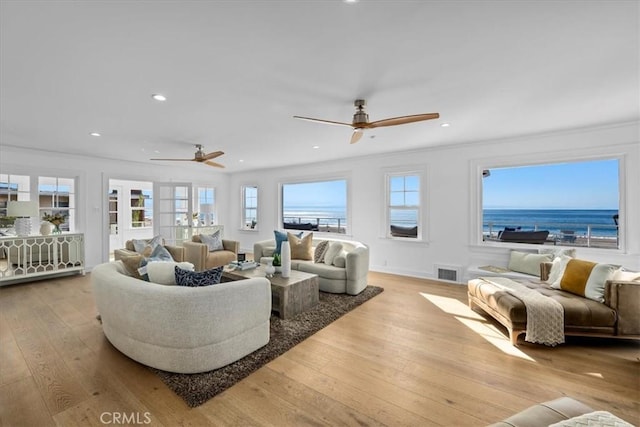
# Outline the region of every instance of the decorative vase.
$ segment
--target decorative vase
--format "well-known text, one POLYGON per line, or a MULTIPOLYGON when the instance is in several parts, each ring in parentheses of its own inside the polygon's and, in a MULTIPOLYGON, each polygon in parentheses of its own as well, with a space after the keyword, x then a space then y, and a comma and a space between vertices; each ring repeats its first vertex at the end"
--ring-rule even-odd
POLYGON ((265 268, 266 277, 269 277, 267 278, 273 277, 274 273, 275 273, 276 269, 273 265, 273 258, 268 258, 265 260, 267 264, 265 268))
POLYGON ((282 270, 281 274, 283 278, 287 278, 290 276, 291 266, 291 250, 289 241, 283 241, 281 248, 281 266, 282 270))
POLYGON ((40 226, 40 234, 45 236, 50 235, 53 231, 55 226, 51 223, 47 221, 43 221, 40 226))
POLYGON ((52 231, 53 234, 61 234, 60 224, 54 224, 54 227, 52 231))

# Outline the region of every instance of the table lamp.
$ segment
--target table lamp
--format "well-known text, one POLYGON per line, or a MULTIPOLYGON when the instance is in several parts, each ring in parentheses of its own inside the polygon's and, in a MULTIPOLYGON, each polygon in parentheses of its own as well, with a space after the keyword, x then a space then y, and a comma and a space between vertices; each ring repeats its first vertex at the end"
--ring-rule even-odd
POLYGON ((31 217, 39 217, 39 209, 38 202, 34 201, 9 201, 7 207, 7 216, 17 217, 14 224, 17 236, 27 236, 31 234, 32 225, 31 224, 31 217))

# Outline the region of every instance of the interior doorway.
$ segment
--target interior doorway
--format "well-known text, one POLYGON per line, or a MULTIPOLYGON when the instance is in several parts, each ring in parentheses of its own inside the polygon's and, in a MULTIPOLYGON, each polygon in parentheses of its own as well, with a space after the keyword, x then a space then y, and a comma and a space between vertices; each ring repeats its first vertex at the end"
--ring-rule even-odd
POLYGON ((108 211, 109 259, 113 260, 114 249, 124 248, 127 240, 152 238, 154 234, 153 213, 153 182, 147 181, 141 181, 109 179, 108 186, 108 211))

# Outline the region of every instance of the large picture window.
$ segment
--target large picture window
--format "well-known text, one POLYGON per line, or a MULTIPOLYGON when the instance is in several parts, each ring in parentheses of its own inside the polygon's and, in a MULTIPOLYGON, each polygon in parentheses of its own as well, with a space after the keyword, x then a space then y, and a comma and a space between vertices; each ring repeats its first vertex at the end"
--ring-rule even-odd
POLYGON ((420 173, 411 172, 407 173, 396 173, 387 175, 387 236, 394 238, 402 238, 417 239, 422 237, 421 223, 421 177, 420 173))
POLYGON ((482 235, 484 241, 519 243, 528 243, 617 249, 620 244, 619 214, 620 204, 619 160, 615 159, 594 160, 484 169, 482 181, 482 235))
POLYGON ((343 179, 307 182, 288 183, 282 184, 282 228, 287 229, 316 231, 345 234, 348 228, 347 219, 347 180, 343 179))
POLYGON ((242 200, 243 204, 242 209, 242 228, 246 230, 257 230, 258 220, 258 186, 242 186, 242 200))

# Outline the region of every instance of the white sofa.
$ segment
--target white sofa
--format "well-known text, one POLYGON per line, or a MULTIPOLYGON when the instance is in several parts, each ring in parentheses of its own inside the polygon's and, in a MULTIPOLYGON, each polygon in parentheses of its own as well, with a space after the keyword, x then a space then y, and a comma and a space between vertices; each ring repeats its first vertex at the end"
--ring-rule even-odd
MULTIPOLYGON (((334 293, 345 293, 356 296, 366 288, 369 268, 369 248, 361 242, 336 239, 322 238, 314 238, 312 242, 314 249, 320 241, 339 242, 343 245, 343 249, 346 253, 345 260, 345 267, 339 267, 311 261, 293 259, 291 269, 319 275, 319 291, 334 293)), ((265 240, 254 243, 254 260, 262 262, 263 258, 272 256, 276 246, 275 240, 265 240)))
POLYGON ((268 343, 270 334, 271 292, 269 281, 263 277, 201 287, 190 287, 163 285, 144 281, 128 276, 121 260, 96 266, 90 274, 95 301, 101 317, 103 330, 108 340, 121 352, 142 364, 170 372, 193 373, 209 371, 229 364, 251 353, 268 343))

